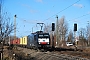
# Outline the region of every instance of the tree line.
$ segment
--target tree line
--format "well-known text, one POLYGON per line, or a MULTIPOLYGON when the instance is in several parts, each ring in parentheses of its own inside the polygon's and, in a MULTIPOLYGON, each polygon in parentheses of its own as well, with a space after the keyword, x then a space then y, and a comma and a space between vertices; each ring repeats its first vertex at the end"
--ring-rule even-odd
MULTIPOLYGON (((62 42, 65 42, 63 41, 67 42, 66 41, 69 42, 75 43, 75 42, 77 38, 77 42, 78 46, 90 46, 90 26, 89 22, 88 25, 84 28, 79 28, 77 32, 76 33, 76 38, 74 35, 74 30, 75 29, 69 30, 68 26, 69 28, 68 23, 66 20, 64 15, 63 18, 62 16, 59 20, 58 18, 58 21, 56 21, 55 25, 54 38, 55 36, 54 40, 56 40, 56 34, 58 37, 57 36, 58 42, 58 46, 62 45, 62 42), (57 32, 58 30, 58 34, 57 32), (57 24, 57 22, 58 22, 58 23, 57 24), (58 26, 58 27, 57 28, 57 26, 58 26)), ((52 35, 51 27, 52 28, 51 24, 49 24, 45 26, 43 30, 45 31, 43 32, 47 32, 51 34, 49 35, 52 35)), ((72 27, 74 28, 74 26, 72 27)), ((77 23, 77 25, 78 25, 78 24, 77 23)), ((52 38, 51 37, 51 39, 52 39, 52 38)), ((64 44, 65 44, 65 43, 64 43, 64 44)))

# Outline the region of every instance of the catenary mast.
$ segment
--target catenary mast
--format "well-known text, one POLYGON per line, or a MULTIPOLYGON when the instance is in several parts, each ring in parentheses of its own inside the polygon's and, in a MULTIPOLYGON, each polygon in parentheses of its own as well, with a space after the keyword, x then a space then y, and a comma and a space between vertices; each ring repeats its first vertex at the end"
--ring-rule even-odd
POLYGON ((59 36, 58 31, 58 15, 55 17, 57 18, 56 25, 56 47, 60 46, 57 44, 59 44, 59 40, 58 42, 59 38, 58 34, 59 36))

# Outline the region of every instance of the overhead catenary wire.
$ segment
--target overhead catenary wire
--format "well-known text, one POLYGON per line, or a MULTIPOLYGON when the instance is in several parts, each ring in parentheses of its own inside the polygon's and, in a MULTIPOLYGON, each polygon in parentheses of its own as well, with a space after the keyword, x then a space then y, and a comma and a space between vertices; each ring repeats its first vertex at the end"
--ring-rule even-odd
MULTIPOLYGON (((43 22, 49 19, 54 16, 55 16, 60 13, 69 8, 80 1, 82 0, 79 0, 75 2, 67 7, 60 11, 48 18, 43 21, 43 22)), ((29 22, 34 23, 36 22, 37 24, 37 21, 28 21, 24 19, 20 18, 17 18, 24 21, 24 22, 31 23, 29 22)), ((86 14, 84 15, 83 15, 79 17, 75 18, 76 19, 89 15, 90 14, 86 14)))
MULTIPOLYGON (((82 0, 79 0, 75 2, 67 7, 60 11, 48 18, 42 21, 43 22, 49 19, 54 16, 55 16, 60 13, 69 8, 80 1, 82 0)), ((22 20, 27 23, 37 23, 37 21, 28 21, 25 19, 20 18, 18 19, 22 20)), ((86 14, 85 14, 81 16, 74 18, 73 20, 81 18, 90 14, 90 13, 86 14)), ((73 19, 68 19, 71 20, 73 19)))
POLYGON ((60 11, 48 18, 43 21, 45 21, 49 19, 54 16, 55 16, 60 13, 69 8, 80 1, 81 0, 76 1, 76 2, 72 4, 60 11))
MULTIPOLYGON (((72 20, 78 19, 84 17, 88 15, 90 15, 90 13, 86 14, 84 14, 80 16, 73 19, 69 19, 69 21, 72 20)), ((21 18, 17 18, 20 19, 22 21, 24 21, 24 23, 32 23, 32 21, 30 22, 29 20, 29 22, 25 19, 21 18)), ((33 21, 33 23, 37 23, 37 21, 33 21)), ((37 27, 37 26, 36 25, 36 27, 37 27)))
MULTIPOLYGON (((26 19, 18 17, 15 17, 21 21, 23 21, 23 22, 24 26, 23 24, 24 28, 25 28, 26 25, 24 23, 33 24, 31 23, 35 24, 34 23, 37 25, 36 22, 37 24, 37 20, 33 21, 34 20, 30 21, 29 21, 26 19)), ((37 26, 33 26, 32 27, 32 33, 33 31, 33 27, 35 28, 36 27, 38 30, 38 27, 37 26)), ((21 25, 19 28, 20 30, 21 25)), ((39 20, 38 22, 40 22, 39 20)), ((23 30, 24 30, 25 29, 23 29, 23 30)))
MULTIPOLYGON (((76 2, 72 4, 60 11, 48 18, 48 19, 44 20, 45 21, 56 15, 60 13, 74 5, 74 4, 79 2, 81 0, 76 1, 76 2)), ((31 23, 33 22, 34 24, 36 22, 37 24, 37 21, 30 21, 28 22, 28 21, 24 19, 20 19, 19 17, 19 19, 24 21, 24 22, 28 23, 32 22, 31 23)), ((75 18, 76 19, 89 15, 90 14, 86 14, 84 15, 83 15, 79 17, 75 18)))
POLYGON ((73 21, 75 22, 79 21, 75 19, 77 19, 90 15, 90 13, 86 13, 88 14, 84 14, 80 16, 73 19, 69 19, 69 21, 73 21))
POLYGON ((35 23, 37 21, 32 21, 34 20, 30 21, 26 20, 27 19, 17 17, 18 19, 24 22, 31 23, 35 23))
POLYGON ((71 20, 73 20, 78 19, 88 15, 90 15, 90 13, 86 14, 84 14, 84 15, 77 17, 71 20))

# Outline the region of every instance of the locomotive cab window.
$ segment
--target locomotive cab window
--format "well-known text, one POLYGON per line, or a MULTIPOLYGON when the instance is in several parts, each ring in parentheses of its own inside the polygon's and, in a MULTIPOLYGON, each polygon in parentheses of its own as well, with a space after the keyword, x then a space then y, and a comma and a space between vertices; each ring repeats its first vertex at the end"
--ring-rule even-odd
POLYGON ((49 35, 47 34, 39 34, 38 37, 41 38, 49 38, 49 35))
POLYGON ((44 37, 46 38, 50 38, 48 37, 50 36, 45 34, 44 37))
POLYGON ((43 38, 43 35, 41 34, 38 35, 39 38, 43 38))

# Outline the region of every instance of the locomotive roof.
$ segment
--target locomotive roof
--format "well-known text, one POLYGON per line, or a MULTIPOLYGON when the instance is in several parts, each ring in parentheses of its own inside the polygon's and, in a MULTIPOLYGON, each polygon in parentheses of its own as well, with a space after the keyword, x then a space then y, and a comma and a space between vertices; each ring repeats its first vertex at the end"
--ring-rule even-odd
POLYGON ((37 31, 35 32, 30 34, 45 34, 45 32, 41 31, 37 31))
POLYGON ((33 34, 50 34, 48 33, 30 33, 33 34))

